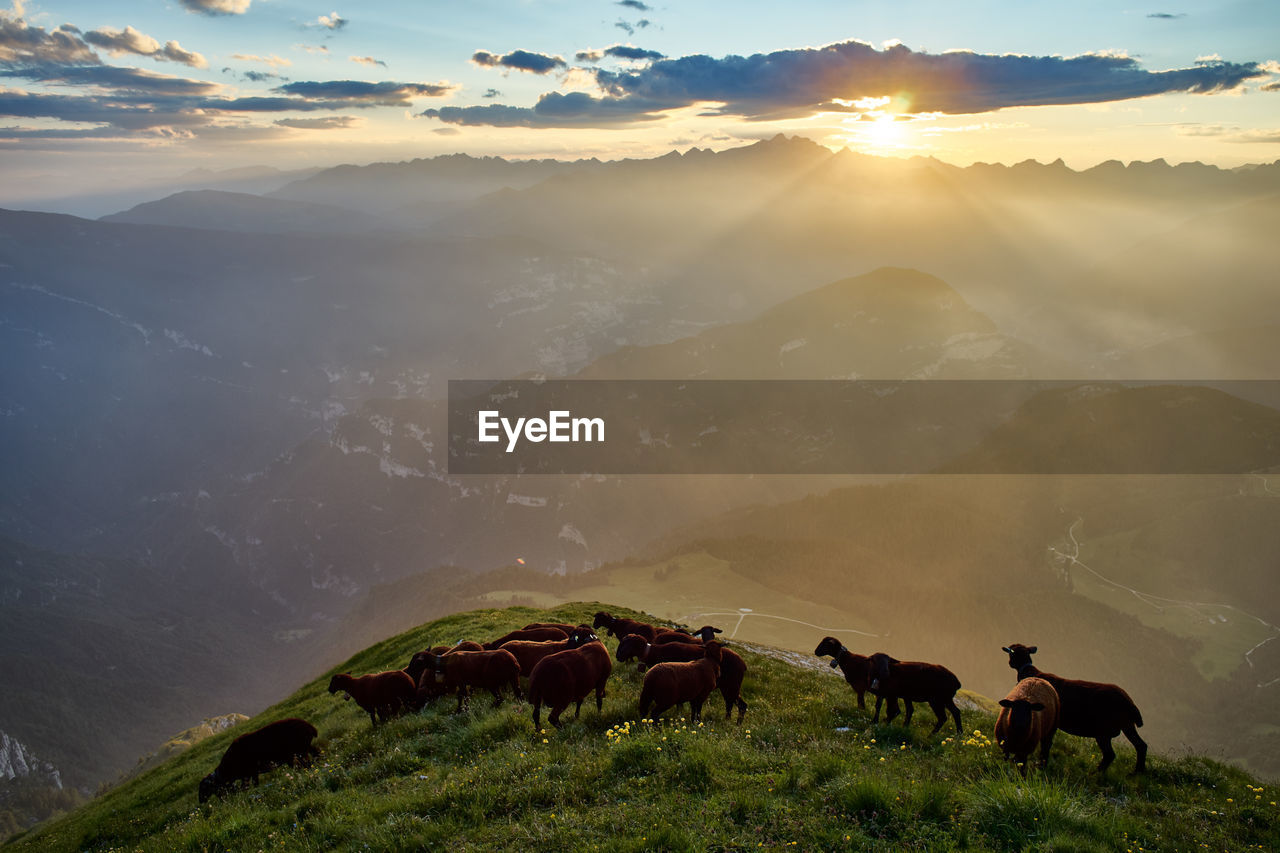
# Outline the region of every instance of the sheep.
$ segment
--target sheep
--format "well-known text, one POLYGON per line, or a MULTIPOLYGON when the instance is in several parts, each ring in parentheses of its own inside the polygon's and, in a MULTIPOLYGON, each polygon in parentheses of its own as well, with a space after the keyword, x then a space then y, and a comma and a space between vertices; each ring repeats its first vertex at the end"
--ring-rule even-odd
POLYGON ((471 688, 488 689, 494 696, 493 707, 498 707, 503 699, 501 690, 509 684, 516 699, 522 698, 519 686, 520 664, 512 653, 504 649, 475 651, 452 651, 446 654, 427 656, 422 662, 425 667, 421 677, 424 683, 430 680, 448 690, 455 690, 459 699, 454 713, 460 713, 471 688))
POLYGON ((483 651, 484 647, 479 643, 472 641, 460 641, 456 646, 438 645, 417 653, 412 657, 410 663, 403 669, 416 683, 420 685, 422 673, 428 668, 427 664, 428 658, 445 655, 457 651, 483 651))
POLYGON ((542 627, 538 628, 524 629, 509 632, 493 641, 483 644, 484 650, 496 650, 508 642, 519 640, 534 641, 562 640, 568 638, 569 632, 553 627, 542 627))
POLYGON ((373 726, 386 721, 399 714, 407 707, 411 707, 415 698, 416 686, 411 677, 402 670, 393 670, 357 677, 345 673, 332 676, 327 692, 334 694, 341 690, 370 715, 373 726))
POLYGON ((681 643, 704 643, 713 639, 714 635, 723 633, 721 629, 708 625, 706 625, 693 632, 686 632, 681 629, 659 630, 652 641, 656 644, 681 643))
MULTIPOLYGON (((882 699, 900 698, 907 703, 904 724, 909 727, 913 711, 913 702, 927 702, 937 717, 937 722, 930 734, 938 732, 944 724, 948 709, 954 718, 957 734, 961 733, 960 713, 953 699, 962 684, 950 670, 940 665, 913 661, 899 661, 882 652, 871 655, 868 664, 869 688, 877 697, 872 721, 877 723, 882 699)), ((886 714, 886 722, 890 722, 896 715, 892 706, 886 714)))
POLYGON ((603 643, 591 630, 582 625, 570 637, 571 648, 546 656, 534 666, 530 674, 528 695, 533 707, 533 720, 536 730, 541 728, 540 711, 544 703, 550 707, 549 721, 556 727, 560 727, 560 714, 572 703, 576 703, 575 719, 579 718, 582 701, 595 689, 597 710, 601 712, 607 679, 612 671, 612 661, 603 643))
MULTIPOLYGON (((704 645, 693 643, 669 643, 661 645, 647 643, 640 635, 632 634, 622 638, 615 655, 620 663, 637 658, 640 671, 660 663, 697 661, 705 657, 704 645)), ((726 720, 730 717, 735 704, 738 709, 738 723, 742 722, 748 706, 741 697, 741 688, 746 672, 746 663, 735 651, 721 647, 720 677, 716 683, 726 703, 726 720)))
POLYGON ((999 704, 1002 708, 995 725, 995 740, 1007 757, 1012 755, 1025 778, 1027 760, 1038 744, 1040 751, 1040 767, 1046 767, 1052 742, 1058 726, 1059 700, 1057 691, 1047 680, 1031 677, 1020 681, 999 704))
POLYGON ((1144 772, 1147 746, 1136 730, 1144 724, 1141 713, 1127 692, 1116 684, 1070 679, 1041 671, 1032 664, 1030 656, 1038 652, 1038 647, 1013 644, 1001 649, 1009 655, 1009 666, 1016 671, 1018 680, 1036 677, 1049 682, 1057 691, 1059 698, 1058 729, 1068 734, 1095 739, 1102 753, 1102 759, 1096 770, 1103 774, 1116 757, 1111 740, 1122 732, 1133 745, 1137 754, 1133 775, 1144 772))
POLYGON ((566 638, 562 640, 551 640, 538 642, 532 641, 511 641, 503 645, 502 649, 512 653, 516 658, 519 664, 521 677, 528 678, 534 666, 544 657, 570 648, 571 639, 566 638))
MULTIPOLYGON (((865 710, 864 693, 868 690, 869 674, 869 657, 849 651, 842 643, 833 637, 829 636, 823 638, 813 653, 820 657, 829 655, 833 658, 830 664, 830 668, 839 668, 843 674, 846 681, 856 694, 858 708, 865 710)), ((887 720, 895 718, 900 711, 897 697, 888 697, 887 720)))
POLYGON ((642 635, 647 641, 653 642, 658 629, 649 624, 621 617, 615 617, 605 611, 600 611, 595 614, 592 628, 606 627, 609 635, 620 639, 631 633, 642 635))
POLYGON ((719 642, 712 641, 704 645, 702 658, 696 661, 659 663, 649 669, 644 678, 639 703, 639 711, 642 718, 649 717, 656 718, 672 707, 686 701, 690 703, 692 722, 701 719, 701 709, 707 697, 716 686, 720 676, 722 652, 719 642), (652 705, 653 709, 652 716, 649 711, 652 705))
POLYGON ((222 794, 225 789, 234 784, 246 784, 251 780, 256 786, 260 774, 274 765, 309 765, 318 752, 312 742, 318 733, 313 724, 298 718, 287 718, 270 723, 258 729, 235 738, 227 748, 216 768, 202 779, 198 788, 198 800, 203 804, 212 796, 222 794))
POLYGON ((574 631, 577 626, 567 623, 545 622, 534 622, 523 626, 523 630, 529 630, 541 628, 555 628, 565 632, 566 636, 574 631))

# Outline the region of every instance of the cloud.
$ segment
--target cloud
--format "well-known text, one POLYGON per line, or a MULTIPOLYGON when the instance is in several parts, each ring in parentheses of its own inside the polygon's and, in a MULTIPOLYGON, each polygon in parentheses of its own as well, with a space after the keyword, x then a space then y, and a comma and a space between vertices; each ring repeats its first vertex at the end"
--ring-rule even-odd
POLYGON ((568 65, 562 57, 521 50, 516 50, 504 55, 499 55, 483 50, 475 51, 471 58, 472 62, 482 67, 500 67, 543 75, 568 65))
POLYGON ((443 127, 439 128, 436 128, 431 131, 435 134, 445 136, 459 135, 461 131, 453 127, 443 127))
POLYGON ((647 12, 652 10, 652 7, 638 0, 618 0, 617 5, 635 10, 641 12, 647 12))
POLYGON ((1262 85, 1260 88, 1261 91, 1270 92, 1275 92, 1280 91, 1280 81, 1272 81, 1262 85))
POLYGON ((592 71, 604 97, 579 93, 542 95, 533 107, 490 105, 433 109, 421 114, 452 124, 540 127, 611 126, 655 120, 664 111, 711 103, 707 115, 737 116, 751 121, 809 117, 824 112, 862 113, 858 100, 889 96, 906 112, 960 114, 983 113, 1010 107, 1102 103, 1174 92, 1207 94, 1237 89, 1243 82, 1268 74, 1258 63, 1202 62, 1188 68, 1147 72, 1135 58, 1116 54, 1087 54, 1075 57, 978 54, 967 50, 935 54, 916 52, 898 43, 881 50, 852 40, 832 45, 718 59, 703 55, 660 60, 640 69, 592 71))
POLYGON ((647 50, 629 45, 616 44, 603 50, 590 50, 579 52, 574 56, 577 60, 587 62, 596 62, 603 58, 608 57, 634 61, 643 60, 659 60, 665 58, 664 54, 657 51, 647 50))
POLYGON ((442 97, 456 90, 457 86, 446 83, 425 83, 375 82, 342 80, 338 81, 311 81, 293 82, 279 87, 273 91, 310 100, 317 99, 336 99, 381 106, 408 106, 412 98, 427 97, 442 97))
POLYGON ((317 130, 348 129, 360 126, 364 122, 360 118, 352 116, 329 116, 314 118, 296 118, 278 119, 272 123, 278 126, 298 129, 317 130))
POLYGON ((499 97, 503 94, 501 91, 491 87, 487 89, 480 97, 488 99, 490 98, 499 97))
POLYGON ((197 68, 204 68, 208 66, 206 59, 199 53, 184 50, 177 41, 169 41, 162 47, 157 40, 135 29, 131 26, 127 26, 122 30, 113 30, 109 28, 102 28, 85 33, 83 38, 85 42, 104 49, 113 56, 125 54, 134 54, 160 60, 166 60, 197 68))
POLYGON ((445 107, 428 109, 418 115, 436 118, 448 124, 471 126, 519 127, 618 127, 640 121, 650 121, 664 118, 662 111, 671 105, 656 103, 645 104, 639 99, 597 98, 583 92, 551 92, 542 95, 532 109, 498 104, 463 107, 445 107))
POLYGON ((263 64, 273 68, 286 67, 293 65, 291 61, 273 54, 267 57, 254 54, 242 54, 238 53, 230 55, 232 59, 249 62, 255 62, 263 64))
MULTIPOLYGON (((243 72, 241 76, 248 81, 256 83, 263 83, 278 80, 286 80, 287 78, 273 72, 264 72, 251 69, 243 72)), ((224 69, 224 71, 229 71, 232 69, 224 69)))
POLYGON ((1179 136, 1219 138, 1228 143, 1254 144, 1258 143, 1269 144, 1280 143, 1280 129, 1244 129, 1238 126, 1210 125, 1194 123, 1175 125, 1175 131, 1179 136))
POLYGON ((359 56, 350 56, 349 61, 359 64, 373 66, 387 67, 387 63, 385 61, 377 59, 371 56, 357 57, 359 56))
POLYGON ((1146 15, 1147 18, 1152 19, 1171 20, 1186 17, 1186 13, 1170 13, 1158 12, 1156 13, 1150 13, 1146 15))
POLYGON ((39 65, 100 64, 101 60, 88 46, 81 37, 79 29, 66 24, 51 32, 41 27, 29 27, 21 15, 21 6, 13 13, 0 9, 0 73, 9 68, 39 65))
POLYGON ((323 15, 319 16, 315 23, 320 26, 335 31, 341 29, 347 26, 349 21, 343 18, 336 11, 328 15, 323 15))
POLYGON ((298 44, 294 46, 310 54, 316 54, 327 55, 329 52, 329 48, 324 45, 313 45, 298 44))
POLYGON ((189 12, 200 13, 213 16, 220 15, 243 14, 249 9, 251 0, 179 0, 182 6, 186 8, 189 12))

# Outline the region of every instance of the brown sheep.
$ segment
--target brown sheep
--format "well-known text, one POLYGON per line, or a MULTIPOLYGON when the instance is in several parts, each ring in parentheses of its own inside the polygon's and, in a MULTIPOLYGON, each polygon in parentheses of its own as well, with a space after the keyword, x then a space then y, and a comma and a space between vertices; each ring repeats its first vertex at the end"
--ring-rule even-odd
POLYGON ((995 725, 995 739, 1007 758, 1011 754, 1020 768, 1022 775, 1026 776, 1026 763, 1030 754, 1039 746, 1041 768, 1046 767, 1052 742, 1057 729, 1059 709, 1059 698, 1054 686, 1044 679, 1032 677, 1020 681, 999 704, 1002 708, 995 725))
POLYGON ((644 678, 639 703, 640 717, 650 717, 649 708, 653 707, 652 718, 656 718, 669 709, 688 700, 690 704, 692 722, 700 719, 703 704, 719 680, 721 668, 721 644, 713 640, 703 647, 703 657, 696 661, 659 663, 649 669, 644 678))
POLYGON ((541 628, 555 628, 564 632, 566 636, 574 631, 577 626, 566 623, 544 622, 534 622, 523 626, 523 630, 529 630, 541 628))
MULTIPOLYGON (((843 674, 846 681, 856 694, 858 708, 865 710, 864 693, 869 689, 869 657, 849 651, 842 643, 833 637, 828 636, 823 638, 813 653, 818 657, 829 656, 833 658, 830 664, 830 668, 839 668, 843 674)), ((889 697, 886 716, 888 720, 894 719, 900 711, 897 697, 889 697)))
POLYGON ((582 626, 570 636, 571 648, 547 656, 537 663, 530 674, 528 695, 533 707, 533 721, 536 729, 541 729, 540 710, 544 703, 550 707, 549 721, 558 729, 560 714, 571 704, 576 703, 575 719, 579 718, 582 702, 594 689, 596 696, 597 710, 601 711, 607 680, 612 671, 612 662, 606 647, 593 632, 582 626))
POLYGON ((652 625, 621 617, 615 617, 605 611, 599 611, 594 615, 593 628, 605 627, 610 635, 620 639, 629 634, 638 634, 642 636, 648 641, 653 642, 658 630, 652 625))
POLYGON ((422 662, 426 667, 422 674, 422 682, 432 681, 448 690, 456 691, 458 698, 456 713, 460 713, 472 687, 489 690, 494 696, 493 707, 498 707, 503 700, 502 689, 510 685, 516 699, 522 698, 519 686, 520 665, 512 653, 504 649, 477 651, 452 651, 446 654, 429 656, 422 662))
MULTIPOLYGON (((700 643, 669 643, 661 645, 648 643, 639 635, 632 634, 622 638, 615 655, 620 663, 637 658, 640 671, 659 663, 696 661, 705 657, 705 647, 700 643)), ((720 674, 717 685, 726 703, 726 720, 730 717, 735 704, 738 709, 738 723, 742 722, 748 706, 741 697, 741 688, 746 674, 746 663, 735 651, 721 646, 720 674)))
POLYGON ((723 633, 721 629, 712 626, 706 625, 693 632, 687 632, 680 629, 667 629, 659 630, 652 641, 655 644, 682 643, 705 643, 712 639, 714 635, 723 633))
POLYGON ((412 710, 418 711, 448 693, 448 689, 441 683, 437 683, 434 678, 421 678, 428 668, 430 658, 445 655, 457 651, 484 651, 483 645, 473 641, 461 641, 456 645, 451 647, 447 645, 438 645, 415 654, 404 670, 414 680, 417 687, 414 700, 411 706, 412 710))
POLYGON ((222 794, 226 788, 234 784, 246 784, 251 780, 256 786, 260 774, 275 765, 295 765, 308 766, 318 753, 312 742, 318 733, 313 724, 298 718, 287 718, 269 724, 235 738, 228 747, 214 771, 203 778, 199 784, 198 794, 199 802, 204 803, 212 796, 222 794))
POLYGON ((525 641, 538 641, 561 640, 568 638, 569 633, 559 628, 551 627, 542 627, 538 628, 524 629, 509 632, 493 641, 483 644, 484 650, 496 650, 508 642, 520 640, 525 641))
POLYGON ((357 677, 345 673, 332 676, 327 692, 334 694, 340 690, 344 692, 369 714, 374 725, 398 715, 414 703, 416 687, 411 677, 402 670, 393 670, 357 677))
POLYGON ((1147 745, 1136 731, 1143 723, 1141 712, 1125 690, 1114 684, 1070 679, 1041 671, 1032 664, 1031 655, 1037 653, 1038 647, 1014 644, 1001 649, 1009 655, 1009 664, 1016 672, 1019 680, 1036 676, 1052 684, 1059 696, 1059 712, 1058 729, 1072 735, 1094 738, 1103 754, 1096 771, 1104 773, 1115 757, 1111 740, 1122 732, 1134 746, 1137 754, 1134 774, 1145 772, 1147 745))
MULTIPOLYGON (((958 736, 961 732, 960 714, 953 699, 961 684, 957 677, 949 670, 941 665, 911 661, 899 661, 883 653, 877 653, 870 656, 868 667, 869 680, 868 687, 877 697, 872 722, 877 722, 882 700, 897 698, 907 702, 904 724, 909 727, 913 711, 913 702, 927 702, 937 717, 937 722, 930 734, 938 732, 945 722, 947 710, 952 714, 958 736)), ((894 716, 892 706, 886 714, 886 722, 891 722, 894 716)))

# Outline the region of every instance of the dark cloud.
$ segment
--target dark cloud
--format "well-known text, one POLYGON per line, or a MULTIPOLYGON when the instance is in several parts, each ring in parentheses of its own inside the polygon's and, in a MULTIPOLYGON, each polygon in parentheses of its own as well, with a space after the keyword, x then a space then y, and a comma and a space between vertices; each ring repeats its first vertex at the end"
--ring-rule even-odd
MULTIPOLYGON (((258 83, 264 83, 279 80, 288 80, 281 75, 271 72, 264 72, 250 69, 245 71, 240 75, 245 79, 251 82, 258 83)), ((233 70, 228 68, 222 71, 229 72, 233 70)))
POLYGON ((36 81, 82 85, 115 90, 117 94, 139 94, 169 96, 198 96, 214 94, 222 88, 219 84, 147 71, 142 69, 103 65, 72 65, 68 66, 39 66, 11 70, 6 75, 36 81))
POLYGON ((627 60, 656 60, 666 58, 659 52, 621 44, 601 50, 593 49, 577 52, 574 58, 580 62, 594 63, 606 57, 612 57, 627 60))
POLYGON ((15 16, 6 11, 0 10, 0 73, 7 69, 41 65, 100 64, 101 60, 85 43, 77 28, 65 25, 50 33, 41 27, 30 27, 21 16, 15 16))
POLYGON ((1275 92, 1280 91, 1280 81, 1273 81, 1263 84, 1260 88, 1261 91, 1270 92, 1275 92))
POLYGON ((521 50, 516 50, 504 55, 498 55, 481 49, 473 54, 471 62, 483 67, 499 67, 539 74, 546 74, 557 69, 566 67, 567 63, 562 57, 521 50))
POLYGON ((363 121, 357 117, 351 116, 328 116, 315 118, 295 118, 279 119, 272 123, 278 126, 298 129, 319 130, 346 129, 359 126, 363 121))
POLYGON ((618 0, 617 5, 635 10, 641 12, 651 11, 653 7, 649 6, 640 0, 618 0))
POLYGON ((337 81, 303 81, 289 83, 272 90, 287 95, 295 96, 308 100, 324 99, 357 102, 365 106, 408 106, 412 98, 427 97, 441 97, 455 90, 457 86, 441 83, 428 83, 374 82, 341 80, 337 81))
POLYGON ((489 98, 499 97, 503 94, 501 91, 494 88, 488 88, 481 96, 482 98, 491 99, 489 98))
POLYGON ((552 92, 541 95, 533 108, 517 107, 498 104, 464 107, 447 107, 427 109, 420 116, 436 118, 448 124, 472 126, 523 127, 601 127, 622 126, 639 121, 649 121, 663 118, 662 110, 667 109, 672 105, 653 102, 646 104, 640 99, 597 98, 582 92, 561 93, 552 92))
POLYGON ((723 102, 719 113, 755 119, 808 115, 825 110, 847 109, 838 102, 889 95, 900 98, 912 112, 976 113, 1017 106, 1098 103, 1172 92, 1209 93, 1228 90, 1264 73, 1256 63, 1205 62, 1189 68, 1149 72, 1128 56, 1090 54, 1069 58, 951 52, 937 55, 915 52, 900 44, 882 51, 854 41, 825 46, 719 59, 701 55, 658 61, 643 69, 618 71, 596 70, 597 81, 613 98, 625 101, 633 97, 684 106, 703 101, 723 102))
POLYGON ((530 108, 499 105, 442 108, 421 113, 451 124, 540 127, 613 126, 657 118, 661 112, 705 102, 722 104, 710 114, 738 116, 750 120, 804 117, 827 111, 860 112, 849 103, 863 98, 890 96, 908 112, 978 113, 1019 106, 1100 103, 1174 92, 1207 94, 1235 89, 1245 81, 1268 75, 1257 63, 1198 62, 1194 67, 1151 72, 1128 56, 1089 54, 1070 58, 980 54, 961 51, 939 54, 917 53, 900 44, 881 51, 863 43, 853 41, 826 46, 718 59, 703 55, 659 60, 644 68, 614 71, 598 69, 593 72, 605 95, 546 93, 530 108))
POLYGON ((1159 12, 1155 13, 1150 13, 1146 15, 1147 18, 1169 20, 1186 17, 1186 13, 1168 13, 1159 12))
POLYGON ((124 54, 134 54, 160 60, 164 60, 199 68, 207 67, 207 62, 203 56, 198 53, 184 50, 177 41, 169 41, 163 46, 155 39, 129 26, 123 30, 113 30, 109 28, 102 28, 85 33, 83 37, 85 42, 104 49, 114 56, 124 54))
POLYGON ((614 23, 614 27, 621 29, 629 35, 634 35, 635 28, 631 23, 621 19, 614 23))
POLYGON ((439 128, 436 128, 431 131, 435 134, 445 136, 459 135, 461 131, 453 127, 443 127, 439 128))
POLYGON ((219 15, 244 14, 248 9, 252 0, 178 0, 189 12, 201 13, 212 16, 219 15))
POLYGON ((385 61, 377 59, 371 56, 365 56, 361 57, 357 56, 350 56, 349 61, 359 64, 371 66, 387 67, 387 63, 385 61))

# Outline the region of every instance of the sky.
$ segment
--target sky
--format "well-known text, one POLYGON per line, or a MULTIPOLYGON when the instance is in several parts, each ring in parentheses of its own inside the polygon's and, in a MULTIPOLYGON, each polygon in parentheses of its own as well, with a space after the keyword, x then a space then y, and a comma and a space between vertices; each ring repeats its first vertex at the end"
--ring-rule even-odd
POLYGON ((284 0, 0 0, 0 91, 0 187, 0 206, 10 198, 68 194, 203 169, 264 165, 287 169, 426 157, 460 151, 516 157, 646 157, 693 147, 723 149, 781 133, 805 135, 827 146, 889 156, 930 156, 955 164, 1062 159, 1075 169, 1110 160, 1204 161, 1225 167, 1280 160, 1280 3, 1269 1, 1144 0, 1145 4, 1027 0, 875 0, 871 2, 659 0, 465 0, 328 0, 322 5, 284 0))

